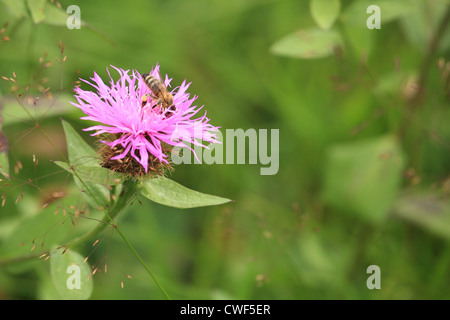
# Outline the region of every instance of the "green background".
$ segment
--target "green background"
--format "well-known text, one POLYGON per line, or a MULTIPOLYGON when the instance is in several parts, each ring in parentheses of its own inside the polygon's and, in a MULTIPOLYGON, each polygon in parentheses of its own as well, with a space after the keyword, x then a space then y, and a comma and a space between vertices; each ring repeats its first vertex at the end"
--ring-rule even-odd
MULTIPOLYGON (((61 118, 72 124, 93 147, 96 141, 81 129, 89 125, 78 119, 83 114, 67 102, 74 101, 72 90, 78 78, 88 79, 96 71, 104 80, 111 65, 144 73, 158 62, 176 85, 187 79, 191 96, 197 95, 196 104, 205 108, 212 124, 225 129, 279 129, 279 171, 274 175, 260 175, 261 164, 178 165, 170 178, 189 188, 234 200, 230 204, 192 209, 176 209, 156 204, 142 197, 119 216, 118 226, 173 299, 450 299, 450 197, 449 54, 450 45, 449 0, 350 1, 236 0, 220 1, 60 1, 60 9, 54 1, 0 1, 0 27, 9 22, 0 37, 0 75, 16 81, 1 79, 2 131, 10 147, 0 155, 4 171, 9 160, 11 180, 2 177, 0 217, 0 299, 47 299, 70 298, 57 291, 54 282, 62 279, 40 253, 90 230, 102 216, 92 208, 86 213, 86 200, 73 182, 73 178, 51 161, 63 159, 56 149, 66 150, 61 118), (65 7, 78 4, 83 22, 80 29, 67 29, 65 7), (381 290, 369 290, 366 285, 368 266, 377 264, 381 271, 381 290), (373 3, 381 8, 381 29, 368 29, 366 8, 373 3)), ((113 228, 106 228, 102 234, 74 248, 78 263, 91 269, 88 295, 92 299, 164 299, 164 296, 113 228)))

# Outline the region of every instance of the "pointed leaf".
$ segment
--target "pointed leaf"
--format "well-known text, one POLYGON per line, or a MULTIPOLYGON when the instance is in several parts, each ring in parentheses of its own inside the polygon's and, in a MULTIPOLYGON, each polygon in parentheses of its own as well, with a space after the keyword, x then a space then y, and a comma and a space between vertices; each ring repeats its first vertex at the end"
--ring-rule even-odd
POLYGON ((407 0, 399 0, 395 1, 387 0, 357 0, 359 1, 354 1, 345 9, 340 18, 344 23, 354 27, 361 27, 366 28, 366 23, 371 14, 367 12, 367 8, 372 5, 377 5, 380 9, 382 29, 384 24, 390 22, 411 13, 415 1, 407 0))
MULTIPOLYGON (((62 93, 55 98, 41 99, 37 105, 32 108, 33 120, 48 119, 52 117, 62 116, 74 110, 67 101, 74 98, 62 93)), ((3 126, 8 126, 23 123, 25 119, 29 119, 30 117, 29 111, 27 107, 22 107, 15 98, 6 97, 2 97, 4 106, 3 117, 3 126)))
POLYGON ((189 189, 165 177, 159 177, 143 181, 138 187, 139 192, 145 197, 157 203, 168 206, 179 208, 190 208, 215 205, 223 204, 232 201, 228 199, 202 193, 189 189))
POLYGON ((54 163, 62 168, 72 174, 76 174, 79 178, 86 182, 90 182, 95 184, 104 185, 112 185, 120 183, 123 179, 123 175, 119 173, 115 172, 99 166, 98 167, 84 166, 79 165, 77 166, 72 166, 65 162, 59 161, 54 161, 54 163))
POLYGON ((46 0, 28 0, 26 1, 31 14, 31 16, 34 23, 37 24, 44 20, 45 16, 44 11, 46 3, 46 0))
POLYGON ((4 176, 9 179, 9 168, 8 149, 8 142, 6 138, 3 134, 1 130, 0 132, 0 173, 4 176))
POLYGON ((50 270, 52 282, 62 299, 73 300, 81 300, 88 299, 91 295, 93 288, 93 282, 90 268, 88 263, 84 262, 85 258, 75 251, 67 249, 65 253, 63 248, 57 249, 59 247, 55 245, 52 249, 52 253, 50 259, 50 270))
POLYGON ((65 10, 54 5, 46 5, 45 8, 44 12, 45 18, 42 22, 46 24, 57 26, 67 26, 67 20, 69 16, 65 10))
MULTIPOLYGON (((424 53, 429 50, 426 44, 429 43, 431 35, 437 32, 439 25, 443 22, 447 9, 450 4, 450 1, 446 0, 428 1, 423 0, 421 1, 412 1, 403 7, 408 7, 408 15, 403 15, 398 9, 398 11, 401 16, 401 24, 402 30, 411 43, 424 53)), ((447 31, 442 34, 437 51, 438 54, 443 54, 450 46, 450 32, 447 31)), ((402 5, 402 2, 397 5, 402 5)))
POLYGON ((310 5, 310 9, 311 15, 314 20, 319 27, 324 30, 327 30, 331 28, 336 19, 339 15, 340 9, 340 0, 311 0, 310 5))
POLYGON ((7 12, 19 18, 20 17, 25 16, 28 14, 24 0, 1 0, 1 1, 7 8, 9 12, 7 12))
POLYGON ((75 183, 79 189, 87 191, 86 186, 90 192, 82 192, 83 196, 86 200, 92 207, 100 210, 102 206, 107 205, 108 199, 110 193, 108 187, 105 185, 92 183, 92 182, 84 180, 83 184, 74 174, 74 179, 75 183))
POLYGON ((89 146, 71 125, 67 122, 63 120, 62 122, 66 138, 68 153, 69 161, 72 165, 76 165, 81 164, 84 166, 100 167, 99 162, 100 162, 99 157, 93 148, 89 146))
MULTIPOLYGON (((67 27, 67 21, 70 15, 67 11, 54 5, 46 5, 44 12, 45 18, 42 22, 46 24, 57 26, 62 26, 67 27)), ((85 21, 81 20, 80 23, 81 28, 85 28, 94 33, 106 41, 113 46, 115 44, 114 40, 104 32, 96 28, 85 21)), ((12 1, 18 1, 14 0, 12 1)))
MULTIPOLYGON (((362 55, 370 55, 374 44, 376 34, 377 33, 367 27, 367 20, 374 15, 366 12, 370 5, 377 5, 380 9, 380 15, 381 29, 383 29, 385 24, 396 19, 409 14, 411 12, 412 2, 411 0, 400 0, 396 1, 386 0, 357 0, 359 1, 354 1, 344 10, 340 16, 340 19, 343 23, 343 31, 346 35, 346 39, 358 57, 362 55)), ((414 24, 415 32, 417 32, 421 29, 414 24)))
POLYGON ((301 30, 284 37, 272 45, 271 52, 276 55, 305 59, 316 58, 321 58, 329 56, 333 54, 336 47, 341 47, 343 43, 341 36, 337 31, 332 30, 326 31, 315 28, 311 29, 301 30))

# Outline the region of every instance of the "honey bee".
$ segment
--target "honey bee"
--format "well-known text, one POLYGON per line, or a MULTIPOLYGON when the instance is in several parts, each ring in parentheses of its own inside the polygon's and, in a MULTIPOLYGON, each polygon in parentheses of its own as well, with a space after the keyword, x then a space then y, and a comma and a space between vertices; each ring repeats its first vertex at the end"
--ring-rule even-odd
POLYGON ((165 85, 156 76, 149 74, 142 74, 142 78, 152 93, 142 96, 142 104, 145 105, 148 100, 148 95, 154 101, 156 105, 159 105, 164 113, 168 109, 173 111, 175 108, 172 94, 168 91, 165 85))

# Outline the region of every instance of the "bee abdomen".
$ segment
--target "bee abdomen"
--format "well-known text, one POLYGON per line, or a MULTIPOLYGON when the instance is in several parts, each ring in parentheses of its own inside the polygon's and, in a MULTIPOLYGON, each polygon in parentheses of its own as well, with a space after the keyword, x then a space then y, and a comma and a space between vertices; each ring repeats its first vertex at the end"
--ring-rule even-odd
POLYGON ((161 85, 162 87, 162 85, 159 79, 158 79, 154 76, 150 74, 142 74, 144 81, 147 85, 152 91, 162 91, 161 85))

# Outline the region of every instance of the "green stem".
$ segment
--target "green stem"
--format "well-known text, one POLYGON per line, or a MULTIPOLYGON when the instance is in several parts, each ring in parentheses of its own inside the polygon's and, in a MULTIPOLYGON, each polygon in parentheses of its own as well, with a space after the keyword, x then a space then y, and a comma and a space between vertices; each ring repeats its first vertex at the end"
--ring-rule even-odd
POLYGON ((137 252, 132 245, 126 238, 116 225, 116 229, 119 234, 130 249, 138 259, 143 266, 146 270, 147 272, 152 278, 156 284, 168 300, 172 300, 168 294, 151 271, 143 260, 137 252))
POLYGON ((425 89, 429 71, 433 64, 439 45, 444 37, 445 32, 450 24, 450 6, 448 6, 436 30, 428 43, 428 47, 420 68, 419 77, 417 81, 417 90, 415 93, 406 103, 403 116, 398 129, 398 137, 408 145, 410 145, 409 150, 410 167, 417 168, 419 172, 423 162, 422 155, 423 144, 417 142, 421 140, 422 130, 419 126, 413 126, 414 121, 421 106, 424 104, 425 100, 426 91, 425 89))
MULTIPOLYGON (((108 210, 105 210, 105 214, 104 221, 109 221, 115 228, 123 240, 140 262, 158 287, 167 299, 171 301, 171 298, 152 272, 135 249, 122 232, 116 224, 114 220, 115 217, 130 204, 135 197, 137 192, 137 183, 131 180, 127 180, 123 182, 122 191, 118 198, 114 204, 115 205, 108 210)), ((103 223, 101 229, 102 229, 105 224, 107 223, 103 223)))
MULTIPOLYGON (((167 299, 171 300, 169 295, 150 269, 135 249, 116 224, 114 218, 126 208, 136 196, 137 190, 137 184, 133 181, 128 180, 123 183, 122 191, 112 207, 104 211, 105 215, 103 219, 96 228, 85 234, 69 242, 62 246, 68 248, 81 243, 93 237, 103 230, 106 226, 111 225, 115 228, 123 240, 140 262, 158 287, 167 299)), ((50 254, 47 250, 45 253, 41 252, 24 256, 4 259, 0 259, 0 265, 5 264, 24 261, 41 256, 44 254, 50 254)))
MULTIPOLYGON (((115 228, 124 241, 133 253, 138 259, 145 269, 168 300, 172 300, 170 297, 151 271, 131 244, 117 226, 113 218, 117 216, 121 211, 127 207, 136 195, 137 189, 137 182, 130 180, 126 180, 123 184, 122 192, 112 207, 104 210, 105 216, 100 225, 90 232, 68 243, 66 246, 72 246, 86 240, 101 231, 106 225, 108 220, 115 228)), ((19 99, 16 97, 17 100, 22 107, 35 122, 37 127, 42 135, 52 144, 66 162, 68 162, 63 152, 53 143, 44 130, 40 126, 37 121, 25 107, 21 104, 19 99)), ((36 257, 36 255, 29 255, 27 256, 17 257, 10 259, 0 259, 0 265, 8 263, 21 261, 36 257)), ((79 180, 85 188, 87 193, 91 196, 98 205, 101 206, 101 204, 89 188, 77 173, 75 169, 73 169, 73 173, 79 180)))
POLYGON ((133 181, 128 181, 123 182, 123 190, 112 211, 114 215, 110 215, 107 211, 106 216, 116 229, 119 234, 123 240, 140 262, 146 270, 158 287, 162 292, 168 300, 172 300, 168 294, 152 272, 128 240, 115 223, 113 216, 115 215, 128 205, 133 200, 136 195, 137 190, 136 189, 137 184, 133 181))

